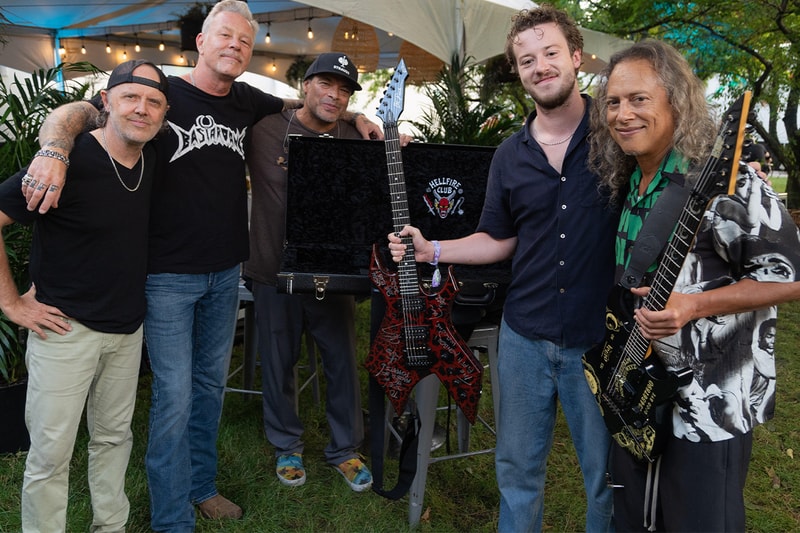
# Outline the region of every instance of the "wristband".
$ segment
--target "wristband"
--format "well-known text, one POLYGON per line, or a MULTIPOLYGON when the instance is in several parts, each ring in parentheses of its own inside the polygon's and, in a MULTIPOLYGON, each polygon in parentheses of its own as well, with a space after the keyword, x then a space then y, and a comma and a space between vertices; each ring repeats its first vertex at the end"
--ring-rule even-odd
POLYGON ((70 162, 67 157, 56 151, 47 149, 41 149, 35 153, 33 157, 40 157, 38 156, 53 158, 58 160, 65 164, 69 168, 70 162))
POLYGON ((432 277, 431 286, 435 288, 439 286, 441 282, 441 274, 438 265, 441 252, 441 246, 439 240, 432 240, 431 242, 434 248, 434 255, 433 259, 429 264, 436 267, 433 273, 432 277))
POLYGON ((437 240, 432 240, 431 242, 434 248, 434 255, 433 259, 429 264, 433 266, 437 266, 438 264, 441 251, 441 246, 439 241, 437 240))

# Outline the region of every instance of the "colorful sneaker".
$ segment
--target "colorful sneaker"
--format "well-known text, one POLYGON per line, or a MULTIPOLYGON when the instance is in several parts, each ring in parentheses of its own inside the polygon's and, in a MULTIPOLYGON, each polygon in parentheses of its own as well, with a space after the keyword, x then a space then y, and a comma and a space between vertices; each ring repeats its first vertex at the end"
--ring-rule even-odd
POLYGON ((281 483, 288 486, 298 486, 303 485, 306 479, 306 475, 302 460, 302 454, 297 453, 286 455, 282 455, 277 458, 276 474, 281 483))
POLYGON ((342 475, 352 490, 357 492, 361 492, 371 488, 373 481, 371 472, 365 464, 358 458, 354 458, 341 463, 334 468, 342 475))

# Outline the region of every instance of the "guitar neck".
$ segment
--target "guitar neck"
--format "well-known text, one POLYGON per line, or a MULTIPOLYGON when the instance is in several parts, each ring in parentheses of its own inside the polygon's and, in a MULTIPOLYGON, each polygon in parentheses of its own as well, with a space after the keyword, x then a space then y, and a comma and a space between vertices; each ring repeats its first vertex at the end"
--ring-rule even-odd
MULTIPOLYGON (((743 134, 750 102, 750 93, 746 92, 727 112, 710 154, 701 168, 692 168, 687 174, 687 180, 694 179, 695 182, 690 195, 681 212, 674 231, 650 283, 650 291, 643 301, 643 306, 648 309, 658 311, 663 310, 674 288, 683 265, 690 251, 708 205, 713 198, 730 190, 730 183, 735 182, 738 171, 738 164, 743 134)), ((641 334, 638 324, 636 324, 629 339, 626 351, 634 360, 640 363, 646 357, 650 344, 641 334)))
MULTIPOLYGON (((400 232, 405 226, 410 224, 409 211, 397 122, 385 122, 384 127, 385 145, 394 232, 400 232)), ((404 295, 419 295, 419 283, 412 239, 408 237, 402 237, 403 242, 406 246, 406 252, 398 267, 400 293, 404 295)))

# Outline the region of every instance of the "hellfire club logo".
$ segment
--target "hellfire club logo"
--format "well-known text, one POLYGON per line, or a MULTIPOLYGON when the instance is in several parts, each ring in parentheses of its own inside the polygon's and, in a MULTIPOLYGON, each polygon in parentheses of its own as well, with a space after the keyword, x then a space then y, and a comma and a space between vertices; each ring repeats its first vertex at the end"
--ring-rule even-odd
POLYGON ((443 219, 447 218, 451 214, 464 215, 462 207, 465 200, 463 194, 463 188, 461 183, 457 179, 443 177, 432 179, 428 184, 423 198, 430 213, 443 219))

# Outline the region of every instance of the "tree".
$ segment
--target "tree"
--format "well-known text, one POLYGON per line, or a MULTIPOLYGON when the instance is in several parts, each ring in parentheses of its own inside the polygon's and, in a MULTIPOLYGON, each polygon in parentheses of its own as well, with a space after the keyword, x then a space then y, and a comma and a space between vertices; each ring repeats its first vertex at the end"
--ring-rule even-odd
POLYGON ((750 89, 753 93, 753 101, 768 111, 769 120, 764 124, 753 117, 750 121, 775 158, 788 172, 787 190, 789 208, 800 208, 800 132, 798 121, 798 105, 800 101, 800 78, 796 74, 800 60, 800 3, 796 0, 725 0, 683 1, 597 0, 585 1, 567 0, 554 2, 571 13, 582 26, 637 41, 646 38, 666 40, 681 50, 700 78, 707 80, 717 75, 720 82, 719 96, 730 100, 750 89), (778 123, 783 123, 787 137, 786 145, 779 140, 778 123))

